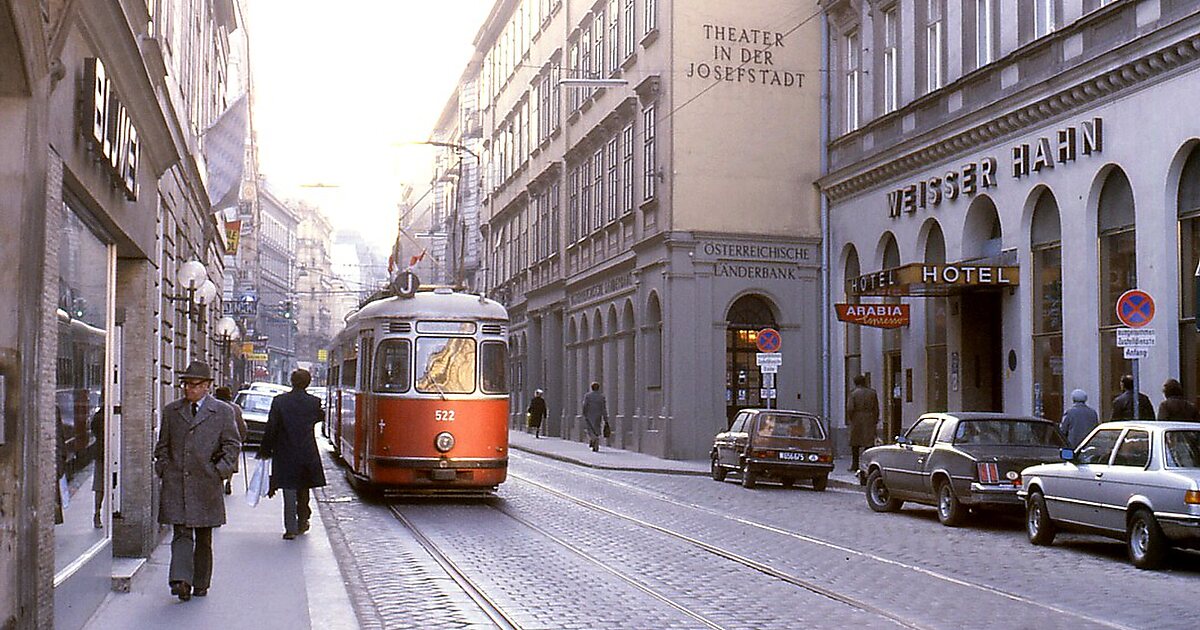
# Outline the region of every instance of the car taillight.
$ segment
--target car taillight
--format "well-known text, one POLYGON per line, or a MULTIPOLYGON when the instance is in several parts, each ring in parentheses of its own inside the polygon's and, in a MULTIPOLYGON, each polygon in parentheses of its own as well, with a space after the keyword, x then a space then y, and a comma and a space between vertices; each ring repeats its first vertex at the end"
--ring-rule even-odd
POLYGON ((1017 476, 1011 480, 1012 485, 1016 487, 1021 487, 1022 485, 1022 479, 1019 475, 1017 476))
POLYGON ((1200 490, 1190 490, 1185 493, 1185 503, 1192 505, 1200 505, 1200 490))
POLYGON ((998 471, 998 467, 996 463, 977 463, 977 472, 980 483, 994 484, 1000 483, 1000 476, 998 471))
POLYGON ((818 455, 818 462, 824 463, 828 463, 833 461, 832 455, 822 453, 818 455))
POLYGON ((753 453, 753 457, 760 458, 765 458, 769 456, 769 452, 767 451, 763 451, 759 450, 761 451, 754 451, 753 453))

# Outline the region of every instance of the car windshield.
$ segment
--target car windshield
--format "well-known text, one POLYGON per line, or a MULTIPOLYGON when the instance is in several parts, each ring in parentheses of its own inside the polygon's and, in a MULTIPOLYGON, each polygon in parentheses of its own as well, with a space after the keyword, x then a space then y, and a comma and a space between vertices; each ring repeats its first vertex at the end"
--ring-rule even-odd
POLYGON ((825 438, 821 425, 815 417, 785 414, 760 414, 760 417, 756 434, 760 436, 771 437, 817 439, 825 438))
POLYGON ((1200 431, 1192 430, 1181 430, 1179 431, 1168 431, 1165 435, 1165 441, 1167 460, 1167 465, 1171 467, 1186 468, 1200 468, 1200 431))
POLYGON ((1054 424, 1044 422, 1003 420, 969 420, 960 422, 955 433, 954 444, 985 445, 995 445, 1000 444, 1009 445, 1065 447, 1065 443, 1054 424))
POLYGON ((270 409, 273 397, 272 396, 251 394, 239 394, 236 403, 246 411, 260 413, 268 413, 270 409))

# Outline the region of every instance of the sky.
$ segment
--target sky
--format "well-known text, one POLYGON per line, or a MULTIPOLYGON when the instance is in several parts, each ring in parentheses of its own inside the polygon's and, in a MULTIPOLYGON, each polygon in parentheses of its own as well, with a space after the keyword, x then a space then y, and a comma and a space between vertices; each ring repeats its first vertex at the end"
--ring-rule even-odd
POLYGON ((473 41, 494 0, 247 0, 246 7, 254 97, 254 127, 258 141, 260 170, 274 193, 285 199, 303 199, 321 206, 337 228, 356 229, 385 253, 396 236, 397 205, 405 183, 412 186, 416 197, 428 189, 432 164, 438 148, 410 143, 427 139, 473 52, 473 41))

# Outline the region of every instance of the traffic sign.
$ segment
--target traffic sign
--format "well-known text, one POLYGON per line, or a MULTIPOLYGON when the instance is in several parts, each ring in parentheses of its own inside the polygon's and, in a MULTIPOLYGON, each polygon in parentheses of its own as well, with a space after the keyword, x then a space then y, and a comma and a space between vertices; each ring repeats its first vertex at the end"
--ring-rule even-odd
POLYGON ((1155 329, 1134 328, 1132 329, 1116 329, 1116 346, 1123 348, 1146 348, 1156 346, 1156 333, 1155 329))
POLYGON ((267 353, 249 353, 244 355, 245 359, 249 361, 268 361, 269 358, 267 353))
POLYGON ((1144 359, 1148 358, 1149 354, 1149 347, 1123 347, 1123 351, 1124 359, 1130 360, 1144 359))
POLYGON ((765 399, 773 399, 777 397, 777 390, 774 388, 760 388, 760 398, 765 399))
POLYGON ((776 329, 770 328, 764 328, 757 333, 756 340, 756 345, 758 350, 762 353, 778 353, 782 345, 782 339, 780 334, 776 329))
POLYGON ((778 373, 779 369, 779 365, 775 364, 770 365, 759 365, 760 372, 764 375, 772 374, 778 373))
POLYGON ((762 373, 763 387, 768 388, 775 388, 775 372, 767 372, 765 371, 762 373))
POLYGON ((761 352, 756 354, 756 363, 760 368, 766 366, 772 366, 777 367, 782 364, 782 354, 777 352, 769 353, 761 352))
POLYGON ((1155 306, 1153 298, 1147 292, 1136 289, 1125 291, 1116 302, 1116 314, 1121 323, 1132 328, 1140 328, 1147 325, 1153 320, 1155 313, 1155 306))

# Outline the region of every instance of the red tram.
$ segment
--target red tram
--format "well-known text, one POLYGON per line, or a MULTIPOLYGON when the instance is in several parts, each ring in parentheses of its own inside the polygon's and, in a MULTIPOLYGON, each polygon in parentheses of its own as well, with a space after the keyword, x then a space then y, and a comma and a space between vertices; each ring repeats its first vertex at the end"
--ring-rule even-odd
POLYGON ((348 466, 351 482, 357 488, 407 491, 474 492, 494 490, 507 477, 509 399, 506 378, 508 314, 501 304, 483 297, 437 288, 419 291, 411 297, 386 297, 370 302, 346 318, 346 327, 335 339, 329 355, 325 435, 329 437, 339 458, 348 466))

